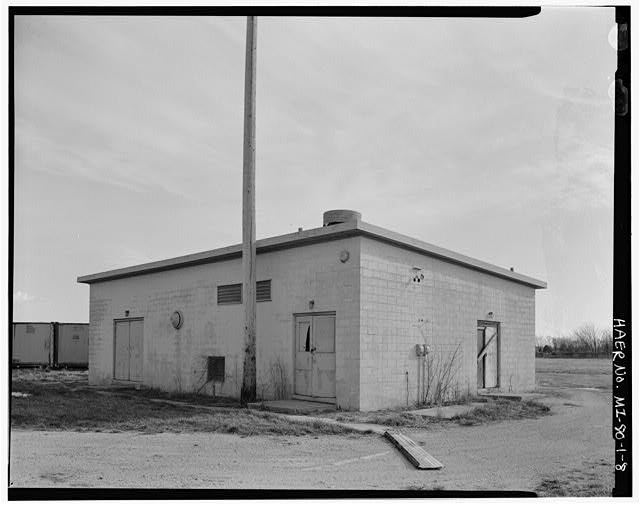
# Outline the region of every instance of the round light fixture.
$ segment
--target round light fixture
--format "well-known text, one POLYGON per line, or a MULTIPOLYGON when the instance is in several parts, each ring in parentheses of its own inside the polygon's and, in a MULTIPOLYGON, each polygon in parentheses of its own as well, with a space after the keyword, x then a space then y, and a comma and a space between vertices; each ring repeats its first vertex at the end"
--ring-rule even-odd
POLYGON ((179 329, 182 325, 184 320, 182 313, 179 311, 174 311, 170 317, 170 321, 172 325, 175 329, 179 329))
POLYGON ((349 252, 347 250, 343 250, 340 254, 340 260, 342 263, 346 263, 348 260, 350 256, 349 252))

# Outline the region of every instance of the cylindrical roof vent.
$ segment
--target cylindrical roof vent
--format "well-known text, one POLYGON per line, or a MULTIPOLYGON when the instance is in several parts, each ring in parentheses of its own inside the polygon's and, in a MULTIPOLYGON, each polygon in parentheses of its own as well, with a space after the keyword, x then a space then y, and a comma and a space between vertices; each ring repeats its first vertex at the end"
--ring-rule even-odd
POLYGON ((324 212, 323 217, 323 226, 328 226, 336 224, 344 223, 361 219, 361 215, 358 211, 339 209, 337 210, 332 210, 324 212))

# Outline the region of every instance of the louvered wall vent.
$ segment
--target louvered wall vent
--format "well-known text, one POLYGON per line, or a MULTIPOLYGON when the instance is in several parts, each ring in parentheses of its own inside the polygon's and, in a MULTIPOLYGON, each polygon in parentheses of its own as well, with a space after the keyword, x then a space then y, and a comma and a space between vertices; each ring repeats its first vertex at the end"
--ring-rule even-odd
MULTIPOLYGON (((217 291, 217 301, 218 305, 235 304, 242 304, 242 283, 237 284, 223 285, 218 286, 217 291)), ((271 301, 271 279, 267 280, 259 281, 256 284, 256 299, 258 302, 267 301, 271 301)))

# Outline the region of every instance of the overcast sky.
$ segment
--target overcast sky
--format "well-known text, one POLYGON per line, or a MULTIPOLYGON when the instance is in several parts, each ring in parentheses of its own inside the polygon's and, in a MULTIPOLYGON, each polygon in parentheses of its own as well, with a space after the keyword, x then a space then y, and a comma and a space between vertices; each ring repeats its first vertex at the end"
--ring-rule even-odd
MULTIPOLYGON (((607 40, 614 21, 614 8, 579 8, 544 8, 539 16, 521 19, 403 19, 259 18, 258 25, 257 112, 257 237, 261 238, 321 226, 324 210, 347 207, 362 212, 362 220, 547 281, 550 288, 536 292, 536 334, 561 334, 585 322, 609 327, 612 307, 613 113, 609 89, 615 72, 616 53, 607 40)), ((241 239, 241 199, 245 18, 145 17, 21 17, 15 19, 15 161, 14 320, 88 322, 89 286, 76 284, 77 276, 239 243, 241 239)))

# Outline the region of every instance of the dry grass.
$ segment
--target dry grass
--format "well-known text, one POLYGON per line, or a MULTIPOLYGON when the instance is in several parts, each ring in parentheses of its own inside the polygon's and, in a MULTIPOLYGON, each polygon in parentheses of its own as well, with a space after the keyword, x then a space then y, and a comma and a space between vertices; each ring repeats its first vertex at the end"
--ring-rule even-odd
MULTIPOLYGON (((58 372, 33 371, 27 373, 21 371, 13 374, 12 392, 28 393, 28 397, 11 397, 11 427, 40 430, 89 431, 139 431, 148 433, 169 432, 206 432, 231 433, 248 436, 253 435, 308 435, 353 433, 352 429, 326 423, 293 421, 267 412, 252 411, 244 408, 223 406, 212 409, 205 405, 197 409, 186 405, 162 403, 153 399, 159 396, 176 399, 175 395, 166 395, 153 391, 121 391, 114 394, 88 387, 82 377, 62 375, 58 372)), ((182 395, 189 399, 195 399, 190 395, 182 395)))
POLYGON ((217 396, 210 396, 202 394, 190 393, 171 393, 152 388, 145 388, 140 390, 131 389, 121 390, 121 392, 144 398, 155 399, 164 399, 209 406, 224 406, 232 408, 237 408, 241 406, 239 400, 217 396))
MULTIPOLYGON (((237 401, 192 394, 172 394, 156 390, 119 389, 115 391, 88 387, 86 372, 22 370, 13 372, 12 391, 30 395, 25 397, 11 397, 11 427, 41 430, 137 431, 152 433, 163 432, 205 432, 236 433, 242 435, 307 435, 352 433, 351 429, 337 425, 312 421, 294 421, 268 412, 242 409, 237 401), (177 401, 182 401, 200 406, 196 408, 177 401), (173 400, 169 404, 159 400, 173 400)), ((471 425, 514 419, 532 418, 547 414, 550 408, 535 401, 492 400, 468 412, 449 419, 414 415, 407 411, 345 412, 330 413, 322 415, 343 422, 379 424, 383 426, 428 429, 436 425, 451 423, 471 425)))
POLYGON ((535 490, 539 496, 596 497, 611 496, 611 492, 614 484, 614 475, 612 462, 601 459, 599 460, 585 463, 582 468, 567 470, 561 470, 555 474, 543 477, 535 490))
POLYGON ((567 388, 590 387, 609 391, 612 387, 612 365, 610 359, 581 359, 559 358, 536 358, 535 362, 536 370, 536 383, 539 388, 567 388))
POLYGON ((506 420, 510 420, 534 418, 549 414, 550 408, 542 403, 532 400, 520 401, 495 399, 497 400, 488 402, 467 412, 453 417, 452 420, 457 422, 462 425, 474 425, 506 420))
POLYGON ((428 428, 440 422, 440 419, 418 416, 405 412, 391 411, 359 412, 347 412, 335 414, 326 414, 327 417, 332 417, 341 422, 376 424, 386 426, 397 427, 428 428))
POLYGON ((510 420, 529 418, 536 418, 548 414, 550 410, 546 405, 535 401, 519 401, 497 399, 487 401, 481 406, 472 409, 468 412, 447 419, 439 417, 429 417, 417 415, 401 411, 349 412, 330 414, 324 414, 328 417, 334 417, 337 421, 359 423, 370 423, 390 426, 412 428, 428 428, 438 424, 455 423, 462 425, 473 425, 510 420))

